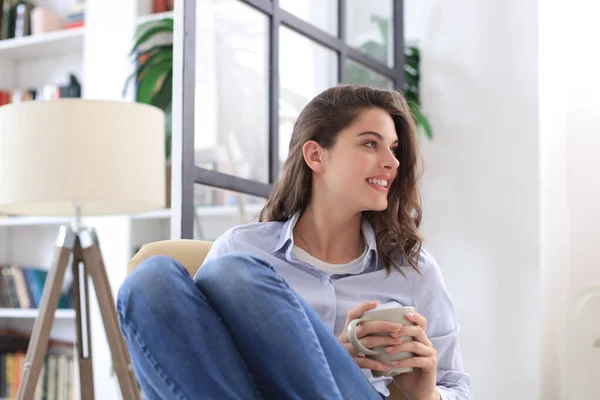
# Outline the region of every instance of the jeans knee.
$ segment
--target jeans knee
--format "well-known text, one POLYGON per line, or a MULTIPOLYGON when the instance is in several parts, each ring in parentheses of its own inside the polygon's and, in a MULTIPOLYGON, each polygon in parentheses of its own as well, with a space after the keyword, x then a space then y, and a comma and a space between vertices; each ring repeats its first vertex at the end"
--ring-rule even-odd
POLYGON ((170 257, 162 255, 158 255, 147 258, 143 261, 128 275, 118 291, 117 298, 117 308, 120 314, 127 314, 132 310, 134 300, 138 304, 142 303, 151 308, 153 302, 163 300, 166 295, 177 287, 176 281, 184 271, 177 261, 170 257))
POLYGON ((242 291, 246 288, 255 286, 257 282, 261 280, 260 276, 264 277, 265 275, 274 274, 274 269, 270 264, 261 259, 246 254, 238 253, 231 253, 219 257, 208 262, 198 270, 194 280, 199 285, 205 284, 209 287, 216 288, 229 292, 242 291))

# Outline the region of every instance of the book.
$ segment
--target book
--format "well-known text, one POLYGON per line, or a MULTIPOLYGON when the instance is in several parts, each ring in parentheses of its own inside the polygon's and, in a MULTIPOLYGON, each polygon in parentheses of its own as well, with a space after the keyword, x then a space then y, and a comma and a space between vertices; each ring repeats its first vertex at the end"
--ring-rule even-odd
MULTIPOLYGON (((0 265, 0 307, 9 308, 39 308, 48 271, 41 268, 27 267, 11 265, 0 265)), ((74 309, 73 281, 67 281, 63 286, 60 296, 57 309, 74 309)))

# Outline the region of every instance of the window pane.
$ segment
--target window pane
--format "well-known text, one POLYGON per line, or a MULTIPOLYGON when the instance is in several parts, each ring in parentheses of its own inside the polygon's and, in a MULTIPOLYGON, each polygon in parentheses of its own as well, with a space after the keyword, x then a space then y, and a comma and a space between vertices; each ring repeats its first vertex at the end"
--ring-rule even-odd
POLYGON ((280 27, 280 49, 279 70, 280 78, 279 111, 279 154, 281 166, 287 157, 289 144, 291 137, 293 125, 304 106, 316 95, 326 89, 336 85, 338 81, 337 70, 338 54, 285 27, 280 27))
POLYGON ((235 226, 258 220, 258 214, 266 202, 266 199, 214 188, 197 184, 194 187, 194 202, 196 212, 194 218, 194 239, 213 241, 229 229, 235 226))
POLYGON ((393 81, 386 77, 350 59, 347 59, 346 64, 346 77, 347 81, 346 83, 367 85, 380 88, 393 89, 394 85, 393 81))
POLYGON ((358 49, 368 55, 381 62, 393 67, 394 53, 393 55, 394 44, 393 9, 391 0, 363 1, 365 0, 347 0, 346 25, 347 37, 347 41, 349 45, 358 49))
POLYGON ((199 0, 197 8, 196 62, 195 151, 196 165, 244 178, 268 182, 268 21, 265 15, 237 0, 199 0))
POLYGON ((280 8, 314 25, 324 31, 329 33, 334 36, 338 36, 338 0, 279 0, 280 8))

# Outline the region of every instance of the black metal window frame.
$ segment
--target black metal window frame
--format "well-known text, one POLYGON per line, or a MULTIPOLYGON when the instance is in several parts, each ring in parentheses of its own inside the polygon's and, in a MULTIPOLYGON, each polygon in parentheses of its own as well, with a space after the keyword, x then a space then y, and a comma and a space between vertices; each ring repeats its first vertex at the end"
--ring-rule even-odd
POLYGON ((333 35, 320 29, 314 25, 280 8, 278 0, 237 0, 265 14, 269 19, 269 66, 268 70, 269 92, 268 98, 269 108, 269 169, 269 183, 246 179, 203 168, 195 164, 194 144, 195 132, 195 121, 196 25, 196 0, 183 0, 183 74, 182 97, 182 155, 181 196, 181 237, 187 239, 193 238, 194 211, 194 185, 199 184, 219 189, 223 189, 259 197, 267 198, 271 192, 272 186, 278 179, 279 167, 279 27, 284 26, 338 54, 338 63, 337 68, 338 82, 346 82, 346 63, 349 58, 390 79, 396 88, 403 88, 404 78, 403 0, 392 0, 393 10, 394 66, 390 67, 353 47, 347 44, 347 28, 345 16, 348 4, 347 0, 338 0, 338 36, 333 35))

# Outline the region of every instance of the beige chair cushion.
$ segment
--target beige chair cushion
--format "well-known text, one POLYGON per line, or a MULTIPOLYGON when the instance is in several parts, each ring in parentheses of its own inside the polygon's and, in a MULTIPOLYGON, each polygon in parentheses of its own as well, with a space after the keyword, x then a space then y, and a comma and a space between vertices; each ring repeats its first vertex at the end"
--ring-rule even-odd
MULTIPOLYGON (((136 266, 142 261, 154 255, 164 255, 169 256, 178 261, 186 268, 192 277, 193 277, 203 262, 211 247, 212 242, 195 240, 177 239, 179 240, 168 240, 155 242, 143 245, 140 249, 128 263, 128 273, 131 273, 136 266)), ((388 386, 391 392, 389 400, 406 400, 402 392, 393 383, 388 386)))
POLYGON ((202 264, 212 245, 212 242, 195 240, 180 239, 178 240, 171 240, 159 241, 143 245, 140 249, 128 263, 128 274, 132 272, 135 267, 142 261, 154 255, 164 255, 169 256, 182 264, 187 269, 191 276, 194 276, 197 271, 202 264))

